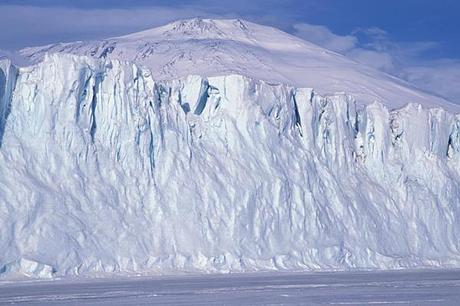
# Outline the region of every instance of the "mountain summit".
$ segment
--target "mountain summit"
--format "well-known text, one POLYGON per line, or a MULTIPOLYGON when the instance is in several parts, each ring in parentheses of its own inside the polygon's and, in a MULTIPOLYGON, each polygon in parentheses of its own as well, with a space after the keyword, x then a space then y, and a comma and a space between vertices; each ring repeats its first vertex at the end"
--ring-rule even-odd
POLYGON ((330 94, 345 92, 353 95, 358 104, 368 104, 376 101, 385 104, 391 108, 397 108, 409 103, 418 103, 427 107, 438 106, 457 112, 460 107, 440 98, 428 94, 415 89, 403 81, 351 60, 341 55, 325 49, 272 27, 264 26, 238 19, 205 19, 196 18, 174 22, 160 27, 124 36, 97 41, 66 43, 23 49, 21 54, 35 61, 41 60, 46 53, 70 53, 98 58, 117 59, 132 61, 150 68, 155 79, 161 80, 177 78, 193 74, 205 76, 213 76, 231 74, 238 74, 269 82, 289 84, 298 87, 310 87, 322 94, 330 94))

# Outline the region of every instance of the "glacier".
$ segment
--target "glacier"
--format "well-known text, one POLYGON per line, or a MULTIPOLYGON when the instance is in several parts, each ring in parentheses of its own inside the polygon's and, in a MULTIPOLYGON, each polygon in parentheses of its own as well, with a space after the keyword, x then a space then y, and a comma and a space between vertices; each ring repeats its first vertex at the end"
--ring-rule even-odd
POLYGON ((58 53, 45 55, 43 59, 28 67, 16 67, 8 61, 0 61, 0 251, 0 276, 23 275, 38 277, 124 273, 229 272, 265 270, 307 270, 382 269, 460 266, 460 115, 437 106, 427 107, 413 102, 395 110, 380 102, 358 104, 350 93, 324 94, 313 89, 263 81, 239 74, 228 74, 205 77, 196 75, 158 81, 149 68, 127 61, 58 53))

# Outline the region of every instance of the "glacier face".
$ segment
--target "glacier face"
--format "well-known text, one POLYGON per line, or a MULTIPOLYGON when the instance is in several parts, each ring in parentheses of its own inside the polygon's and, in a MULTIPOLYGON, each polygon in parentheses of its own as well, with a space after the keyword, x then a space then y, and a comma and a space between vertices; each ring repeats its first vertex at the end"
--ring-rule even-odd
POLYGON ((439 108, 427 109, 415 104, 391 111, 380 102, 358 107, 351 96, 345 94, 321 95, 311 89, 272 84, 237 75, 207 77, 190 76, 173 80, 155 81, 150 70, 127 62, 54 53, 33 66, 17 69, 7 62, 0 63, 0 85, 2 134, 0 152, 0 272, 4 275, 24 274, 38 277, 103 273, 200 271, 215 272, 277 269, 326 269, 460 266, 460 117, 439 108))

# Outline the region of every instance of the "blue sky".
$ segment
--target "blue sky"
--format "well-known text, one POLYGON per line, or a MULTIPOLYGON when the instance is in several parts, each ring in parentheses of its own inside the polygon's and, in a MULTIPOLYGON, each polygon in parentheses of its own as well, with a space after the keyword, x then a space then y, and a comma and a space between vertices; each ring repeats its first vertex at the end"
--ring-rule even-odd
POLYGON ((456 0, 288 0, 281 1, 269 0, 188 0, 149 0, 0 0, 0 49, 11 51, 27 46, 63 41, 94 39, 124 34, 167 23, 173 20, 192 17, 238 17, 260 23, 274 26, 387 72, 408 80, 420 88, 445 97, 460 104, 460 20, 457 16, 460 9, 460 1, 456 0))

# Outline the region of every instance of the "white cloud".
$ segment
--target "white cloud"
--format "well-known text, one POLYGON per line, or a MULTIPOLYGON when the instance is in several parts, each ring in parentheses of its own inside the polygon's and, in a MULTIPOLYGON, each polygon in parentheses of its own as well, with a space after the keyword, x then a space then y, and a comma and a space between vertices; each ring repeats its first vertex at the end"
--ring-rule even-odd
POLYGON ((294 35, 314 43, 330 50, 338 52, 356 61, 404 79, 420 89, 443 97, 455 103, 460 104, 460 59, 440 59, 430 60, 424 59, 424 53, 435 50, 440 47, 438 43, 429 41, 407 42, 393 42, 386 31, 375 27, 366 29, 358 28, 348 35, 341 36, 330 31, 327 27, 302 23, 294 25, 294 35))
POLYGON ((395 70, 395 66, 393 57, 389 54, 385 52, 381 52, 359 48, 355 48, 344 54, 354 60, 358 62, 366 64, 372 67, 383 71, 389 73, 393 73, 395 70))
POLYGON ((358 41, 356 37, 352 36, 343 36, 337 35, 331 32, 327 27, 302 23, 293 25, 295 30, 294 34, 299 37, 312 42, 333 51, 341 53, 346 52, 356 47, 358 41))
POLYGON ((401 76, 418 87, 438 94, 439 95, 451 100, 453 102, 460 104, 460 60, 437 60, 425 63, 418 66, 412 66, 404 68, 401 72, 401 76))
POLYGON ((72 41, 80 39, 92 39, 129 33, 164 24, 174 20, 206 15, 201 11, 191 8, 178 8, 156 7, 125 9, 82 9, 66 7, 50 7, 28 6, 0 5, 0 29, 4 29, 0 36, 0 47, 9 49, 25 47, 24 41, 31 45, 44 44, 60 41, 72 41))
POLYGON ((389 43, 386 32, 378 28, 362 29, 356 29, 349 35, 340 36, 334 33, 324 26, 314 25, 304 23, 294 24, 294 35, 333 51, 343 54, 354 60, 371 66, 377 69, 380 69, 386 72, 392 72, 395 66, 393 62, 393 57, 385 51, 389 43), (365 41, 359 41, 364 39, 365 41))

